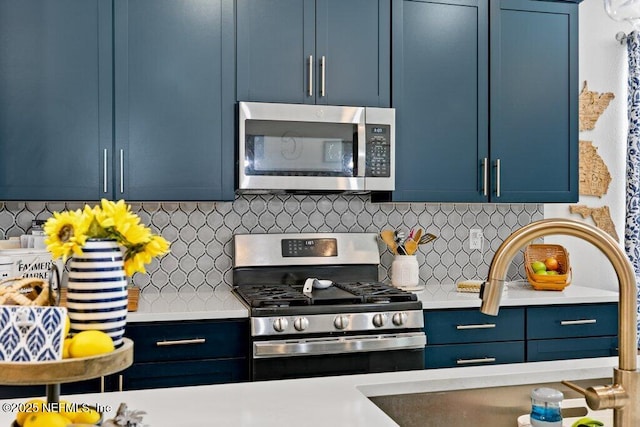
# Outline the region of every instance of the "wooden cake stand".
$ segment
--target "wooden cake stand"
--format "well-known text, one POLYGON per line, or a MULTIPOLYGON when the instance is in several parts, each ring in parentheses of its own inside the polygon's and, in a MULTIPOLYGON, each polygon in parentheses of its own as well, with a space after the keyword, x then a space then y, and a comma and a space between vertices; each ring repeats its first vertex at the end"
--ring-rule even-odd
POLYGON ((58 361, 30 362, 0 362, 0 385, 35 385, 42 384, 46 385, 47 402, 51 403, 58 402, 60 394, 60 384, 96 378, 121 371, 132 365, 133 361, 133 341, 127 338, 123 338, 123 343, 120 347, 109 353, 88 357, 63 359, 58 361))

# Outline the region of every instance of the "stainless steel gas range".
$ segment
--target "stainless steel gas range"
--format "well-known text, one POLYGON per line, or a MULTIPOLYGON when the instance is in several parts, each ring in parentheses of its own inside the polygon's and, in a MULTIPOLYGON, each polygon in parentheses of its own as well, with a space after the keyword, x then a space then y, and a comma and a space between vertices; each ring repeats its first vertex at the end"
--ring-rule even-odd
POLYGON ((422 369, 424 365, 424 347, 426 343, 422 305, 414 294, 377 281, 380 258, 377 237, 375 233, 302 233, 298 234, 247 234, 234 236, 233 288, 236 293, 250 309, 252 359, 252 380, 262 380, 422 369))

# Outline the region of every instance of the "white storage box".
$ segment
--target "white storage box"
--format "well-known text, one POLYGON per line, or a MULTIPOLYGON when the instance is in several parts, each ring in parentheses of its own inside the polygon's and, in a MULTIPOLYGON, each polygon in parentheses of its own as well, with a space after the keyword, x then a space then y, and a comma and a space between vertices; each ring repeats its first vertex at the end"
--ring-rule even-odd
POLYGON ((45 249, 21 248, 23 249, 0 249, 0 278, 13 277, 33 277, 48 280, 52 264, 52 258, 50 253, 45 249))

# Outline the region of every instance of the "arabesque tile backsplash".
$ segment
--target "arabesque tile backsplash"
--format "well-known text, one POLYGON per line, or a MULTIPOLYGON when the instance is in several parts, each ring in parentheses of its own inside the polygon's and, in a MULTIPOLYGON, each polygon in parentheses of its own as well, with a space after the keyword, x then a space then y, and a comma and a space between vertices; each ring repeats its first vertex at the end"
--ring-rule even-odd
MULTIPOLYGON (((137 274, 131 279, 145 294, 212 289, 221 284, 231 285, 232 279, 232 235, 243 233, 339 232, 377 232, 387 228, 407 231, 417 226, 440 237, 433 242, 419 247, 417 255, 420 266, 420 278, 428 285, 457 282, 461 279, 484 278, 488 275, 489 264, 496 249, 511 232, 532 221, 543 218, 543 205, 533 204, 427 204, 423 203, 383 204, 370 203, 368 195, 288 195, 242 195, 232 202, 153 202, 131 203, 132 210, 140 216, 143 222, 171 242, 171 253, 149 264, 147 274, 137 274), (482 250, 469 249, 468 237, 470 228, 483 229, 484 243, 482 250)), ((55 211, 83 208, 84 202, 5 202, 0 204, 0 231, 5 238, 22 235, 30 228, 32 219, 47 219, 55 211)), ((380 280, 389 281, 389 271, 393 256, 380 241, 381 259, 380 280)), ((520 255, 513 263, 509 272, 510 279, 523 278, 522 259, 520 255)))

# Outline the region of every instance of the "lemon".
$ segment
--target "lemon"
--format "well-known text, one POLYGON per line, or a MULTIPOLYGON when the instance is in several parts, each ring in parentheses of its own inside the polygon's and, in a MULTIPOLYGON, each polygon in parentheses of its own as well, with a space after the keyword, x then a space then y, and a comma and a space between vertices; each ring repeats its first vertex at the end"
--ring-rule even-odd
POLYGON ((54 412, 42 412, 38 413, 30 414, 26 419, 24 423, 23 427, 66 427, 71 423, 69 419, 58 413, 54 412))
POLYGON ((65 340, 64 338, 63 345, 62 358, 64 359, 69 358, 71 357, 69 351, 69 350, 72 340, 71 338, 66 338, 65 340))
POLYGON ((68 419, 72 422, 75 422, 75 417, 76 419, 77 412, 74 411, 74 405, 69 402, 64 400, 60 400, 59 403, 59 413, 63 416, 68 419))
POLYGON ((25 421, 28 416, 40 411, 43 405, 47 403, 41 399, 31 399, 24 403, 23 406, 29 412, 18 412, 16 416, 16 421, 18 425, 23 426, 25 421))
POLYGON ((112 338, 104 332, 96 330, 86 330, 74 335, 69 346, 69 354, 72 358, 79 357, 87 357, 110 352, 114 350, 114 344, 112 338))
POLYGON ((75 413, 74 423, 83 424, 95 424, 99 421, 101 417, 100 413, 92 408, 89 408, 85 410, 83 409, 75 413))
POLYGON ((70 330, 70 318, 67 314, 65 317, 64 332, 64 338, 68 337, 70 330))

